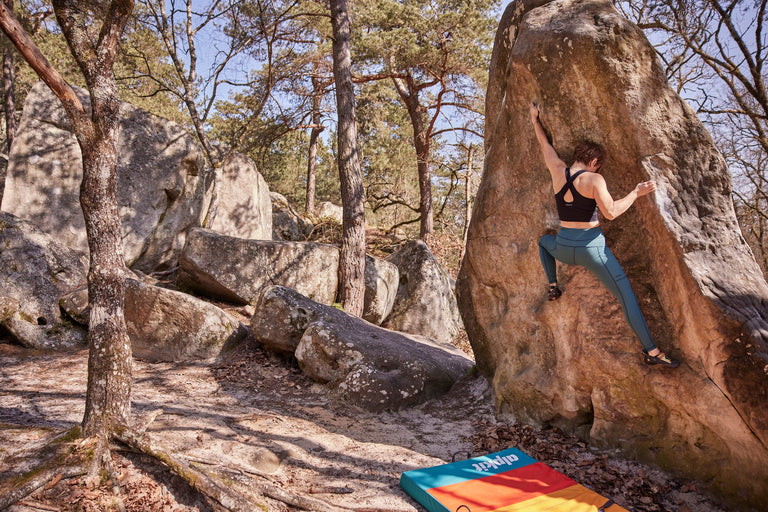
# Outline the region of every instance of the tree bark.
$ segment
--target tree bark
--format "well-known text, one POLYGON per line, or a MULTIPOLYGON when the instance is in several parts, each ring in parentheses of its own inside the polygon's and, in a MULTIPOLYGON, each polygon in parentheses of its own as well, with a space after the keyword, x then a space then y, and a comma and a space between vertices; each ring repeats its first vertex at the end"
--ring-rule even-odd
POLYGON ((393 78, 394 83, 400 97, 405 104, 412 125, 414 140, 414 146, 417 158, 417 168, 420 196, 419 202, 420 218, 420 238, 429 244, 434 231, 434 216, 432 198, 430 162, 430 138, 426 126, 423 114, 424 108, 420 105, 418 92, 409 76, 407 79, 393 78))
POLYGON ((86 80, 91 98, 91 119, 70 119, 81 149, 83 162, 83 178, 80 189, 80 201, 84 216, 90 255, 88 286, 90 314, 89 321, 89 368, 83 431, 85 437, 108 438, 116 428, 129 424, 132 362, 132 353, 124 317, 124 300, 125 292, 122 232, 117 199, 117 147, 119 128, 119 103, 113 65, 118 43, 134 5, 132 0, 115 0, 109 5, 95 48, 90 41, 88 27, 92 22, 78 3, 70 0, 53 0, 56 17, 73 55, 86 80))
POLYGON ((336 90, 338 121, 338 163, 343 211, 343 231, 339 267, 339 300, 347 313, 360 316, 363 310, 365 251, 365 228, 364 195, 357 137, 357 123, 354 92, 351 71, 350 24, 346 0, 330 0, 333 37, 333 67, 336 90))
POLYGON ((313 75, 311 79, 313 87, 312 106, 312 127, 310 136, 307 173, 306 204, 305 212, 313 216, 315 212, 316 180, 316 173, 319 136, 323 129, 321 122, 321 114, 320 110, 322 97, 322 85, 318 76, 319 68, 317 62, 313 62, 313 75))
MULTIPOLYGON (((117 132, 107 129, 105 139, 95 141, 88 151, 81 145, 83 153, 83 179, 80 190, 81 204, 85 220, 90 254, 90 266, 88 276, 88 289, 90 313, 88 338, 89 346, 88 383, 86 397, 86 407, 82 425, 84 436, 108 436, 116 426, 128 424, 130 416, 130 399, 132 379, 132 352, 124 317, 124 260, 122 246, 122 233, 116 195, 117 132)), ((104 109, 94 107, 94 117, 104 109)))
POLYGON ((474 145, 470 143, 467 153, 467 168, 465 180, 465 216, 463 230, 463 237, 462 252, 461 256, 463 257, 466 246, 469 224, 471 219, 472 207, 471 197, 472 193, 472 177, 473 167, 474 145))
MULTIPOLYGON (((5 47, 3 51, 3 72, 4 94, 4 106, 6 122, 6 139, 7 137, 6 150, 7 154, 10 155, 10 151, 17 127, 15 96, 15 80, 14 57, 13 49, 9 47, 5 47)), ((14 0, 4 0, 5 4, 12 13, 14 0)), ((3 197, 0 193, 0 199, 3 197)))

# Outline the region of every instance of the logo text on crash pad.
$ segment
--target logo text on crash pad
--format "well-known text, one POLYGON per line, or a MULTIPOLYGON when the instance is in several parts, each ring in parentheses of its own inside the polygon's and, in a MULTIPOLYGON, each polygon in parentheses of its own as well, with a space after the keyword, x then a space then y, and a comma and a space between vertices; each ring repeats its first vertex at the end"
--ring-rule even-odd
POLYGON ((473 464, 474 468, 479 471, 487 471, 491 469, 497 469, 502 466, 511 465, 520 459, 515 455, 507 455, 501 456, 499 455, 494 458, 483 462, 473 464))

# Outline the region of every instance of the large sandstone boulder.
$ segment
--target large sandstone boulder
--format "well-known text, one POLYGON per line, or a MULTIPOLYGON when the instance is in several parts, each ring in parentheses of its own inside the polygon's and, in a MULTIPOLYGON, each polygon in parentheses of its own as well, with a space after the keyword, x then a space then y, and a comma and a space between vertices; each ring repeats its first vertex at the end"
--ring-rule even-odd
POLYGON ((235 347, 246 338, 248 331, 244 325, 232 316, 214 305, 184 293, 148 284, 136 279, 127 279, 126 284, 125 317, 134 356, 151 361, 213 361, 223 353, 235 347))
POLYGON ((396 265, 388 261, 366 255, 365 270, 365 285, 363 319, 376 325, 381 325, 384 320, 391 312, 395 303, 399 286, 399 271, 396 265))
MULTIPOLYGON (((339 249, 334 245, 314 243, 241 239, 223 235, 204 229, 195 229, 190 231, 180 258, 178 284, 181 288, 209 297, 242 304, 253 303, 266 286, 279 285, 292 288, 320 303, 332 304, 336 298, 338 279, 339 249)), ((366 256, 366 285, 363 318, 378 325, 390 312, 394 303, 398 279, 398 270, 392 263, 366 256)))
POLYGON ((397 266, 399 271, 400 281, 394 305, 390 314, 382 325, 387 328, 404 332, 421 335, 444 342, 450 342, 458 333, 461 327, 461 320, 451 279, 422 240, 414 240, 406 243, 397 251, 388 257, 387 261, 397 266))
POLYGON ((193 229, 189 233, 180 258, 178 282, 179 287, 210 297, 241 304, 254 302, 263 288, 271 284, 278 284, 293 288, 319 302, 332 305, 336 297, 339 251, 335 246, 324 244, 244 239, 222 235, 203 229, 193 229))
MULTIPOLYGON (((151 271, 157 268, 174 266, 177 255, 183 244, 186 229, 200 224, 206 186, 203 154, 194 140, 181 126, 147 113, 126 103, 120 103, 120 132, 118 154, 118 199, 123 227, 123 245, 127 265, 140 270, 151 271)), ((62 244, 87 254, 87 239, 79 198, 79 189, 82 177, 82 156, 69 121, 59 101, 44 83, 39 82, 30 92, 26 99, 22 116, 11 153, 2 206, 2 210, 31 221, 62 244)), ((90 101, 86 92, 78 89, 78 94, 87 108, 90 101)))
MULTIPOLYGON (((235 347, 248 336, 248 328, 236 319, 218 307, 189 295, 155 285, 149 278, 127 276, 126 283, 124 317, 134 356, 150 361, 213 361, 223 353, 235 347)), ((62 306, 72 318, 87 325, 88 321, 88 288, 81 288, 62 297, 62 306)))
POLYGON ((275 286, 266 289, 260 298, 251 321, 251 328, 255 337, 267 346, 287 351, 293 350, 302 370, 315 381, 329 384, 346 400, 369 410, 397 409, 417 404, 448 391, 454 383, 472 368, 474 362, 455 347, 423 337, 386 330, 334 308, 315 302, 288 288, 275 286))
POLYGON ((310 219, 302 215, 293 208, 284 196, 276 192, 270 192, 272 208, 273 230, 272 238, 276 240, 295 241, 306 241, 312 233, 314 226, 310 219))
POLYGON ((318 204, 315 214, 318 219, 329 219, 341 225, 343 222, 343 207, 327 201, 325 201, 318 204))
POLYGON ((293 354, 309 324, 326 312, 326 306, 310 299, 295 290, 281 286, 271 286, 264 289, 254 305, 254 313, 251 318, 250 326, 255 338, 267 349, 286 354, 293 354))
POLYGON ((85 329, 71 323, 61 313, 59 306, 60 296, 85 283, 87 275, 87 262, 82 255, 61 245, 30 223, 7 213, 0 212, 0 325, 20 344, 30 348, 49 349, 81 348, 85 345, 86 335, 85 329))
POLYGON ((269 188, 252 159, 234 151, 226 156, 221 164, 216 170, 216 182, 217 206, 213 221, 209 227, 213 231, 226 235, 242 238, 272 240, 272 211, 269 188))
POLYGON ((670 88, 654 51, 640 30, 619 15, 608 0, 515 1, 506 9, 497 32, 487 92, 486 159, 457 286, 459 304, 479 368, 492 379, 500 411, 511 418, 538 424, 553 424, 589 438, 596 445, 622 448, 624 452, 706 482, 723 496, 745 507, 768 510, 768 288, 739 230, 732 203, 730 174, 713 141, 692 110, 670 88), (656 179, 659 188, 654 195, 642 198, 618 220, 602 223, 608 242, 629 276, 657 343, 684 362, 674 371, 641 365, 640 345, 625 322, 617 301, 585 269, 563 265, 558 267, 565 294, 556 302, 546 302, 546 279, 539 261, 537 239, 556 225, 555 205, 549 177, 531 126, 527 107, 533 99, 540 103, 542 121, 561 157, 570 163, 575 143, 586 138, 603 144, 608 154, 602 171, 614 196, 623 196, 641 180, 656 179))

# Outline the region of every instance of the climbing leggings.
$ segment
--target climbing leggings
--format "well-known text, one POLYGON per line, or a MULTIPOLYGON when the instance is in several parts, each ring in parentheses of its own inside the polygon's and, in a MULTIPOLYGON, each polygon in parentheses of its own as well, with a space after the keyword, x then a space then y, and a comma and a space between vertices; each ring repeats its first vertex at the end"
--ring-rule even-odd
POLYGON ((590 270, 619 301, 627 321, 646 351, 651 351, 656 347, 629 281, 621 266, 606 244, 604 235, 600 227, 586 229, 561 228, 557 235, 543 235, 539 241, 539 254, 549 283, 557 283, 556 260, 572 265, 580 265, 590 270))

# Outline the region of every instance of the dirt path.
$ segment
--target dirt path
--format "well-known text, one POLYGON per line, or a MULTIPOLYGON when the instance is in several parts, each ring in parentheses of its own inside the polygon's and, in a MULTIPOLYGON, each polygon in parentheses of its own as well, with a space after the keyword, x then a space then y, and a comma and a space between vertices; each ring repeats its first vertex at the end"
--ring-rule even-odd
MULTIPOLYGON (((728 512, 700 493, 696 483, 677 480, 660 471, 590 451, 583 443, 555 432, 496 424, 488 382, 476 376, 463 380, 443 399, 404 411, 375 414, 335 401, 326 388, 307 379, 292 362, 266 353, 251 343, 220 364, 151 364, 136 360, 134 367, 133 412, 138 416, 164 409, 148 430, 168 447, 204 467, 227 469, 240 486, 265 481, 290 492, 356 510, 417 511, 422 509, 398 487, 402 471, 445 463, 455 454, 479 454, 515 446, 626 507, 641 511, 728 512)), ((40 354, 0 341, 0 478, 5 477, 28 454, 36 451, 55 434, 72 427, 83 417, 88 352, 60 355, 40 354)), ((121 453, 117 462, 121 472, 120 485, 127 511, 215 511, 221 508, 196 494, 147 457, 121 453)), ((90 490, 72 480, 37 492, 12 511, 67 510, 108 511, 110 497, 108 490, 90 490)), ((263 499, 267 511, 297 510, 277 500, 263 499)))

